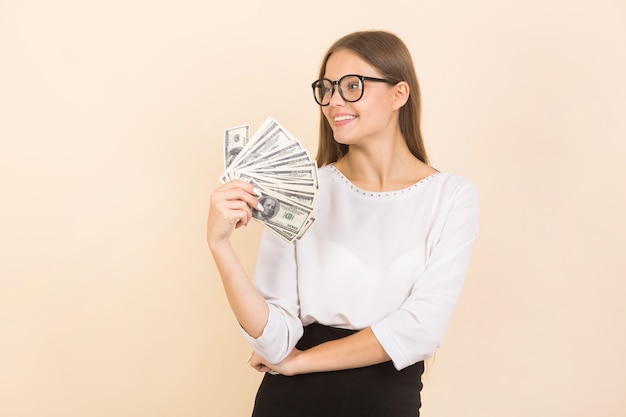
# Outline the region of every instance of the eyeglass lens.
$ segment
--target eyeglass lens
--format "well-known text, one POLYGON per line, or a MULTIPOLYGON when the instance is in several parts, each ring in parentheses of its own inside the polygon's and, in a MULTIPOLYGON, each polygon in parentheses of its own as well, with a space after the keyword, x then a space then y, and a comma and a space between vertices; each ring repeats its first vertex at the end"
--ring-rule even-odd
MULTIPOLYGON (((349 75, 343 77, 337 82, 339 93, 344 100, 348 102, 354 102, 359 100, 363 94, 363 81, 357 76, 349 75)), ((330 103, 334 88, 334 83, 326 79, 321 79, 316 82, 314 86, 314 90, 316 101, 321 105, 326 105, 330 103)))

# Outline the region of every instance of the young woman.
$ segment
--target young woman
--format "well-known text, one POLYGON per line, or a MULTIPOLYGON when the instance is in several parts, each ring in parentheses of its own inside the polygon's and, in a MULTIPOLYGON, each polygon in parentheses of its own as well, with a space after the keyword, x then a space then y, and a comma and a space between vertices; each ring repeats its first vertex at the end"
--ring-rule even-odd
POLYGON ((423 361, 432 356, 442 339, 463 284, 469 265, 471 247, 478 234, 478 197, 476 187, 464 178, 429 167, 420 129, 420 93, 412 59, 404 43, 396 35, 382 31, 353 32, 335 42, 323 58, 318 79, 311 85, 321 112, 318 158, 320 184, 314 223, 301 239, 290 245, 269 231, 263 235, 253 284, 247 276, 229 241, 233 229, 247 224, 259 200, 252 185, 236 180, 218 187, 211 196, 207 233, 209 246, 220 273, 228 300, 253 350, 249 362, 252 367, 266 373, 256 397, 253 417, 355 416, 406 417, 419 415, 423 361))

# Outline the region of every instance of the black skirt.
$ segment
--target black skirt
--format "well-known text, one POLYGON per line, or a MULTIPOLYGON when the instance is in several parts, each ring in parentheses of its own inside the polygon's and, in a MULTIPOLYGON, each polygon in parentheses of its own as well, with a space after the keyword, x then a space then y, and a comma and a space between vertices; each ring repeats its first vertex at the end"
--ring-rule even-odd
MULTIPOLYGON (((252 417, 418 417, 421 404, 420 395, 422 387, 421 377, 424 370, 424 362, 419 362, 400 371, 395 369, 391 361, 380 364, 361 368, 338 371, 305 374, 293 376, 273 375, 266 373, 258 390, 252 417)), ((303 336, 295 347, 301 350, 305 350, 324 342, 348 336, 356 331, 329 327, 315 323, 305 327, 303 336)))

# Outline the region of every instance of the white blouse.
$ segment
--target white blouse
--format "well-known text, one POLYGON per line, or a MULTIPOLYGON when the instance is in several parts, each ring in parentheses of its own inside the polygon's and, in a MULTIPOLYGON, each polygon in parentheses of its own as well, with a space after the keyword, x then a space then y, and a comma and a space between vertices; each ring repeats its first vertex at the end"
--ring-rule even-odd
POLYGON ((469 267, 471 247, 478 234, 479 202, 476 186, 462 177, 446 173, 435 173, 405 189, 388 192, 368 192, 357 187, 331 164, 319 169, 319 192, 314 223, 301 239, 290 244, 268 231, 264 232, 255 273, 255 285, 267 300, 270 312, 268 322, 261 336, 256 340, 243 331, 253 349, 271 363, 278 363, 288 355, 303 334, 303 327, 314 322, 329 326, 358 330, 370 327, 398 370, 432 356, 442 339, 463 285, 469 267))

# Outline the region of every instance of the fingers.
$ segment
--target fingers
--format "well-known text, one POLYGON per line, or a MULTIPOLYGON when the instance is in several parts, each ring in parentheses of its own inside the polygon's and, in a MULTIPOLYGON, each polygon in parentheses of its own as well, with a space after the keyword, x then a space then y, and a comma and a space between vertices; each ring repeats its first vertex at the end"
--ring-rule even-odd
POLYGON ((273 370, 269 367, 268 367, 263 358, 262 358, 257 354, 253 351, 248 358, 248 362, 250 366, 259 372, 266 372, 270 373, 274 375, 279 374, 273 370))
POLYGON ((207 239, 211 242, 215 242, 222 241, 229 238, 233 229, 249 224, 252 217, 252 207, 262 211, 263 208, 258 201, 259 191, 255 189, 253 185, 239 180, 234 180, 216 188, 212 194, 210 199, 209 218, 207 225, 207 239))
POLYGON ((251 218, 252 212, 248 204, 241 200, 224 200, 218 198, 213 204, 215 213, 222 218, 222 220, 232 226, 240 224, 239 221, 246 225, 251 218))
POLYGON ((251 184, 238 180, 233 180, 215 189, 211 199, 215 201, 224 200, 240 200, 246 202, 249 206, 262 211, 263 207, 259 203, 259 197, 261 197, 261 193, 251 184))
POLYGON ((258 365, 252 367, 259 372, 267 372, 271 373, 275 372, 273 371, 268 367, 264 365, 258 365))
POLYGON ((262 196, 261 192, 255 188, 253 184, 244 181, 238 180, 233 180, 217 188, 216 190, 227 190, 238 189, 244 191, 251 196, 258 198, 262 196))

